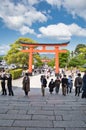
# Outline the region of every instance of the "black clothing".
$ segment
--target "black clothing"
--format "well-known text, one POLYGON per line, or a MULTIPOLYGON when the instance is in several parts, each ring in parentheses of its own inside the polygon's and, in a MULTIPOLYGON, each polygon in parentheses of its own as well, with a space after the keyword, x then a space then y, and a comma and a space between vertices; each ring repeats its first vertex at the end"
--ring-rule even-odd
POLYGON ((62 86, 65 86, 66 85, 67 87, 68 83, 68 79, 66 78, 62 78, 62 86))
POLYGON ((78 95, 79 97, 80 93, 80 89, 82 88, 82 84, 83 82, 81 77, 79 76, 75 78, 74 87, 75 85, 75 96, 78 95))
POLYGON ((83 84, 82 88, 83 92, 82 94, 82 98, 86 98, 86 73, 85 73, 82 80, 83 80, 83 84))
POLYGON ((41 88, 42 96, 45 96, 45 89, 47 86, 47 81, 44 75, 42 75, 40 79, 41 83, 41 88))
POLYGON ((6 78, 4 74, 3 76, 0 77, 2 90, 2 95, 7 95, 7 92, 5 86, 5 82, 6 78))
POLYGON ((7 84, 9 95, 10 97, 11 95, 14 96, 14 94, 12 88, 12 75, 10 73, 7 77, 7 84))
POLYGON ((68 84, 68 79, 65 77, 63 77, 62 80, 62 93, 65 97, 66 93, 68 84))
POLYGON ((52 81, 50 81, 48 86, 49 88, 49 92, 52 93, 55 86, 55 83, 52 81))
POLYGON ((55 90, 57 94, 59 92, 60 84, 61 83, 60 79, 56 79, 55 82, 55 90))

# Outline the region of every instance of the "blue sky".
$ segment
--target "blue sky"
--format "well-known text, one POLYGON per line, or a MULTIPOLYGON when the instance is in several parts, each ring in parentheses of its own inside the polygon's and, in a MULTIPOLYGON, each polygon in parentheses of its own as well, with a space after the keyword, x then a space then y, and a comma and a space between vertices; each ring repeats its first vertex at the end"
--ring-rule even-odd
POLYGON ((5 54, 6 54, 10 47, 8 46, 11 44, 15 42, 18 38, 22 37, 26 37, 31 38, 37 42, 40 43, 58 43, 70 41, 70 43, 66 48, 70 50, 74 50, 77 44, 86 44, 86 0, 0 0, 0 46, 0 55, 5 54))

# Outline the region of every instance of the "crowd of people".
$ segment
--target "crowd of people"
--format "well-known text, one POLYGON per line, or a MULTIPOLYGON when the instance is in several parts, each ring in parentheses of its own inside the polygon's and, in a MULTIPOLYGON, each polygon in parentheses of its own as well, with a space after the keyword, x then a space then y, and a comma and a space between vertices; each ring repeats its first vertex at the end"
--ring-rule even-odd
POLYGON ((49 83, 48 85, 47 82, 47 78, 46 78, 44 74, 44 76, 42 75, 40 79, 41 81, 41 85, 42 93, 43 97, 45 94, 45 90, 46 86, 48 86, 50 94, 52 94, 55 89, 55 93, 58 94, 59 92, 60 86, 62 89, 62 95, 66 96, 67 94, 72 92, 73 85, 75 88, 75 96, 79 96, 81 92, 82 94, 82 98, 86 98, 86 72, 85 70, 84 75, 85 76, 81 77, 81 73, 79 72, 75 78, 74 80, 72 76, 73 75, 69 75, 67 78, 67 76, 64 72, 63 76, 59 75, 57 76, 55 80, 52 78, 49 83))
MULTIPOLYGON (((83 77, 82 77, 80 72, 76 74, 78 75, 75 78, 75 79, 71 76, 73 75, 69 75, 67 78, 67 75, 64 73, 63 75, 59 74, 56 78, 55 81, 52 77, 49 83, 46 81, 48 80, 46 76, 47 75, 41 75, 40 80, 41 84, 41 88, 42 96, 45 96, 45 88, 48 87, 49 89, 50 94, 54 93, 53 92, 54 90, 57 95, 59 92, 60 86, 62 90, 62 95, 66 96, 67 94, 72 92, 73 85, 75 88, 75 96, 79 96, 81 92, 82 94, 82 98, 86 98, 86 72, 85 70, 83 77)), ((9 96, 14 96, 14 93, 12 87, 12 75, 8 72, 7 74, 3 69, 3 71, 0 75, 1 85, 2 91, 2 95, 7 95, 7 91, 9 96), (7 88, 6 90, 6 86, 7 84, 7 88), (8 88, 8 92, 7 90, 8 88)), ((30 79, 28 73, 25 73, 23 77, 22 84, 23 87, 22 88, 24 91, 26 96, 28 96, 28 94, 30 90, 30 79)))

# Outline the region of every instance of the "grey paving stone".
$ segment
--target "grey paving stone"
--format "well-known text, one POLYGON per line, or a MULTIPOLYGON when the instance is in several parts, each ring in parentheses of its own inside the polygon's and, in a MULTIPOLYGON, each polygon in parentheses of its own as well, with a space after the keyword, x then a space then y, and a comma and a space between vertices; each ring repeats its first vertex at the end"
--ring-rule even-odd
POLYGON ((25 128, 13 127, 0 127, 0 130, 27 130, 25 128))
POLYGON ((6 109, 0 109, 0 114, 5 113, 9 112, 8 111, 8 109, 4 108, 6 109))
POLYGON ((17 110, 12 109, 14 110, 8 110, 7 114, 18 114, 19 111, 17 110))
POLYGON ((4 119, 9 120, 18 120, 18 119, 22 120, 26 119, 24 120, 30 120, 32 116, 31 115, 27 115, 17 114, 0 114, 0 119, 6 120, 4 119))
POLYGON ((45 121, 50 120, 55 120, 55 116, 51 116, 47 115, 49 116, 45 115, 33 115, 32 118, 32 120, 41 120, 39 121, 43 120, 47 120, 45 121))
POLYGON ((54 121, 54 127, 66 127, 64 128, 69 127, 69 128, 72 127, 76 128, 77 127, 82 128, 80 127, 84 128, 85 127, 86 129, 86 123, 82 121, 54 121))
POLYGON ((76 115, 78 114, 71 114, 69 115, 63 115, 63 120, 67 120, 71 121, 69 120, 77 121, 75 120, 80 121, 78 120, 86 121, 86 115, 84 114, 85 115, 80 114, 76 115))
POLYGON ((84 111, 79 110, 81 111, 78 110, 76 111, 71 110, 71 111, 57 110, 54 111, 55 115, 73 115, 71 114, 79 116, 77 115, 81 114, 83 116, 84 115, 84 111))
POLYGON ((48 127, 52 128, 53 126, 53 125, 52 121, 39 121, 41 120, 37 121, 33 120, 27 121, 28 120, 24 121, 26 120, 21 121, 19 120, 15 120, 15 121, 13 125, 13 126, 20 127, 39 127, 37 128, 42 127, 47 128, 48 127))
POLYGON ((66 130, 63 128, 26 128, 26 130, 66 130))
POLYGON ((21 106, 23 107, 19 106, 15 105, 17 106, 14 106, 14 109, 19 110, 24 110, 26 111, 30 108, 27 106, 21 106))
POLYGON ((64 130, 86 130, 86 128, 67 128, 64 130))
POLYGON ((53 111, 58 110, 64 110, 71 111, 72 109, 72 107, 70 106, 66 106, 68 105, 64 106, 65 105, 62 106, 63 105, 59 106, 61 105, 57 106, 55 105, 50 107, 49 105, 45 105, 47 106, 44 106, 43 105, 42 110, 49 110, 47 111, 51 110, 55 110, 53 111))
POLYGON ((31 114, 42 115, 53 115, 55 113, 52 111, 48 111, 44 110, 46 111, 42 110, 37 110, 33 109, 35 110, 28 110, 27 114, 31 114))
POLYGON ((59 121, 63 120, 63 117, 61 116, 56 116, 56 120, 59 121))
POLYGON ((12 126, 13 122, 13 120, 1 120, 0 118, 0 127, 3 126, 10 126, 8 127, 12 126))
POLYGON ((27 114, 27 110, 21 110, 23 109, 19 110, 18 114, 25 115, 27 114))

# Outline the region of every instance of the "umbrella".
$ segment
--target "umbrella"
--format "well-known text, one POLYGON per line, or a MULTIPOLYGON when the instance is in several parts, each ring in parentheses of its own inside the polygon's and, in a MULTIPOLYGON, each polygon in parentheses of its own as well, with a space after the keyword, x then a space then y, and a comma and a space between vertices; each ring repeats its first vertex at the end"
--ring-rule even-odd
POLYGON ((86 64, 85 64, 81 66, 84 68, 86 68, 86 64))

